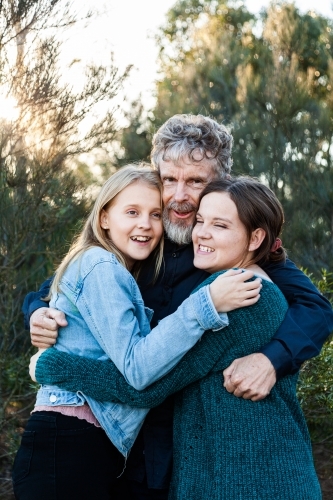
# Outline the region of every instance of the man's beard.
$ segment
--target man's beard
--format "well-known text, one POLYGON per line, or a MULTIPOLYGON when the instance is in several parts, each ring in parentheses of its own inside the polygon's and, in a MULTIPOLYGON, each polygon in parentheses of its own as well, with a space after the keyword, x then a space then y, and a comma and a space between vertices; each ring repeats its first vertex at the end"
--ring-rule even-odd
POLYGON ((164 229, 169 239, 179 245, 183 245, 191 243, 192 239, 192 234, 193 224, 189 225, 185 223, 187 222, 180 219, 177 223, 170 221, 169 216, 169 211, 174 210, 181 213, 185 213, 191 211, 195 211, 197 207, 187 202, 181 203, 171 202, 164 208, 163 213, 163 219, 164 229))

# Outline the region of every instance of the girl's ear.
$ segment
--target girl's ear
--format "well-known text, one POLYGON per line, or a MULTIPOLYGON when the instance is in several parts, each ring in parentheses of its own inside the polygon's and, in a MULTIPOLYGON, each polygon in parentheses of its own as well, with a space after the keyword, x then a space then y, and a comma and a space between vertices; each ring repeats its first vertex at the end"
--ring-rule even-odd
POLYGON ((248 251, 253 251, 259 248, 264 239, 266 235, 266 231, 265 230, 261 228, 257 228, 257 229, 253 231, 251 236, 248 251))
POLYGON ((107 212, 103 209, 102 210, 100 214, 100 224, 103 229, 109 229, 109 224, 107 212))

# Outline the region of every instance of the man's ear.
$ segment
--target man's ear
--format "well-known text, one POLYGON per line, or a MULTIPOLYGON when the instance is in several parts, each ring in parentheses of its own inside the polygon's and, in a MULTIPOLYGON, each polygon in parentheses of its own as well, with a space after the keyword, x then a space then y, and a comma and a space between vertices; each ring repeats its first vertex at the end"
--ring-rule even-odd
POLYGON ((102 210, 100 214, 100 224, 103 229, 109 229, 109 224, 107 212, 103 209, 102 210))
POLYGON ((257 229, 253 231, 251 236, 248 251, 253 251, 259 248, 264 239, 266 235, 266 231, 265 230, 261 228, 257 228, 257 229))

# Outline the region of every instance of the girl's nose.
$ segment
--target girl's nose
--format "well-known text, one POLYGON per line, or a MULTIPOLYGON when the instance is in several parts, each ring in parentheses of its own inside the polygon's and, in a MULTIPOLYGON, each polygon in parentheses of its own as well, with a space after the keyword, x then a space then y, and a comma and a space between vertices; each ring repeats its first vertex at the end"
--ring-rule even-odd
POLYGON ((197 237, 203 239, 208 239, 210 236, 210 234, 205 225, 206 224, 198 224, 197 223, 196 228, 197 237))
POLYGON ((149 229, 151 228, 151 224, 150 217, 148 216, 141 216, 137 223, 138 228, 143 229, 149 229))

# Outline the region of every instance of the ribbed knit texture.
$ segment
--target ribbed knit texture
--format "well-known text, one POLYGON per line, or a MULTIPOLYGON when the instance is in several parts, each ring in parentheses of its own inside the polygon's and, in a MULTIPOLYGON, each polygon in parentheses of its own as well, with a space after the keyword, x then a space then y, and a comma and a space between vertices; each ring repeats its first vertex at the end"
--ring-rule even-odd
MULTIPOLYGON (((174 468, 169 500, 321 500, 321 494, 312 459, 311 445, 304 417, 296 397, 297 375, 285 377, 277 383, 268 397, 261 402, 254 402, 235 397, 223 388, 222 371, 235 359, 257 351, 270 340, 283 320, 287 307, 284 297, 275 285, 264 280, 259 302, 253 306, 229 312, 230 325, 224 331, 207 333, 173 370, 162 379, 143 391, 136 391, 128 385, 111 362, 98 362, 68 355, 49 349, 41 357, 37 364, 36 377, 40 383, 52 383, 71 391, 80 390, 96 399, 126 402, 134 406, 156 406, 168 395, 203 377, 177 394, 174 419, 174 468)), ((212 281, 217 276, 213 274, 202 286, 212 281)))

